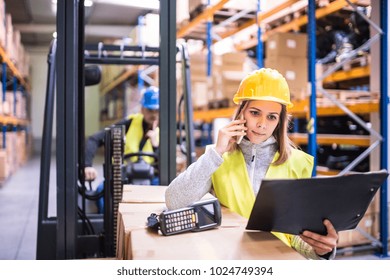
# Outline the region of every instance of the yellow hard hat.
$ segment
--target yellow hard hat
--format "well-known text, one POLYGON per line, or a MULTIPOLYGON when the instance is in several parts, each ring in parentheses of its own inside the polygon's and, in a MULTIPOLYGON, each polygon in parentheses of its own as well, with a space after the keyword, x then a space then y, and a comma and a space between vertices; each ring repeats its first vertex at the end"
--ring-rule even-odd
POLYGON ((272 101, 280 103, 287 106, 287 108, 294 107, 290 100, 290 93, 289 88, 287 82, 283 76, 276 70, 268 68, 261 68, 249 74, 242 80, 236 93, 233 98, 233 103, 238 104, 244 100, 257 100, 272 101))

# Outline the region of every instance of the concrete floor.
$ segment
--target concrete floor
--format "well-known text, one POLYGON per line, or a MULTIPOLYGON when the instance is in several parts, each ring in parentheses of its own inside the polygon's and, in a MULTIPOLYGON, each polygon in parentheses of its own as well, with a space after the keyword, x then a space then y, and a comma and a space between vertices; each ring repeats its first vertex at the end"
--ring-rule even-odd
MULTIPOLYGON (((20 168, 6 181, 0 187, 0 260, 36 260, 36 244, 37 232, 39 191, 40 169, 40 156, 33 156, 25 165, 20 168)), ((383 258, 376 255, 375 252, 361 252, 359 253, 349 253, 343 256, 337 256, 337 259, 359 259, 374 260, 385 259, 390 260, 389 257, 383 258)), ((54 216, 56 207, 55 203, 56 197, 55 191, 51 191, 49 195, 49 216, 54 216)), ((53 157, 51 166, 50 181, 51 189, 55 190, 56 175, 55 160, 53 157)), ((97 157, 96 164, 101 167, 97 157)), ((99 174, 102 174, 102 169, 98 168, 99 174)))
POLYGON ((23 167, 19 169, 3 183, 0 189, 0 255, 0 259, 5 260, 34 260, 36 255, 36 243, 38 215, 39 176, 39 169, 40 161, 39 157, 34 157, 26 163, 23 167))
MULTIPOLYGON (((40 156, 37 155, 30 158, 28 162, 21 167, 4 182, 0 186, 0 260, 36 260, 36 254, 37 234, 40 172, 40 156)), ((56 216, 56 164, 54 156, 51 160, 50 183, 48 215, 50 217, 56 216)), ((99 173, 96 183, 102 179, 102 165, 101 167, 102 158, 97 156, 94 163, 99 173)))

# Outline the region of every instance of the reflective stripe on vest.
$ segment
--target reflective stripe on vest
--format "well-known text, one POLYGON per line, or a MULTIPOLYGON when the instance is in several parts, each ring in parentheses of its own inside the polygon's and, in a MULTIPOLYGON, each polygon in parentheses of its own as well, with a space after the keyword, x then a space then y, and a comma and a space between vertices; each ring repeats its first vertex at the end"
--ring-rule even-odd
MULTIPOLYGON (((255 201, 255 197, 248 173, 243 155, 241 151, 237 150, 231 153, 226 153, 223 155, 224 161, 212 176, 212 182, 215 193, 221 204, 244 217, 249 218, 252 209, 255 201)), ((297 149, 292 149, 291 157, 284 163, 277 166, 271 164, 265 175, 267 179, 307 178, 311 177, 313 166, 313 157, 297 149)), ((275 232, 272 233, 277 237, 289 246, 292 235, 275 232)), ((273 162, 279 157, 278 151, 274 157, 273 162)))
MULTIPOLYGON (((131 153, 135 153, 139 152, 139 147, 142 140, 144 136, 143 127, 143 115, 138 113, 138 114, 129 115, 128 118, 132 120, 129 128, 126 133, 125 148, 125 155, 131 153)), ((145 144, 142 150, 144 152, 150 153, 154 152, 150 139, 148 139, 145 144)), ((150 164, 154 162, 154 157, 145 156, 143 158, 146 162, 150 164)), ((130 160, 134 162, 137 161, 138 157, 131 157, 130 160)))

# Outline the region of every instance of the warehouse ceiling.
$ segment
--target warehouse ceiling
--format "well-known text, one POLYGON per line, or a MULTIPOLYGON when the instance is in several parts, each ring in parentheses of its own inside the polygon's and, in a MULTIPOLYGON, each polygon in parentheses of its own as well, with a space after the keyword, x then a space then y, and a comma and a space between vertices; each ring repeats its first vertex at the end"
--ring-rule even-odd
MULTIPOLYGON (((85 37, 87 42, 98 42, 104 39, 115 39, 122 38, 128 35, 133 27, 137 25, 138 17, 151 12, 158 12, 158 10, 151 8, 143 8, 131 7, 126 5, 114 4, 115 0, 93 0, 93 6, 85 8, 85 37)), ((5 0, 6 12, 12 15, 12 22, 15 29, 21 31, 21 36, 22 44, 26 46, 49 46, 56 28, 56 18, 55 5, 52 0, 5 0)))
MULTIPOLYGON (((95 43, 110 39, 118 39, 128 36, 132 30, 138 23, 138 17, 150 13, 158 13, 158 8, 139 8, 127 5, 132 0, 83 0, 86 2, 93 2, 92 7, 85 7, 85 38, 87 43, 95 43)), ((12 15, 13 28, 21 32, 21 38, 23 46, 49 46, 56 28, 56 14, 54 0, 4 0, 6 5, 6 12, 12 15)), ((214 14, 215 35, 219 31, 226 32, 231 27, 235 28, 247 20, 255 18, 255 10, 242 15, 229 25, 224 25, 222 30, 217 29, 219 24, 238 13, 240 11, 229 9, 222 9, 214 14)), ((190 34, 188 34, 183 38, 187 39, 195 39, 206 40, 206 23, 198 25, 190 34)), ((278 18, 274 21, 263 21, 267 24, 266 29, 283 23, 292 19, 287 16, 281 16, 277 14, 278 18)), ((304 10, 307 3, 306 1, 298 1, 289 9, 285 9, 279 13, 285 13, 292 9, 295 11, 304 10)), ((371 0, 358 0, 359 5, 368 6, 371 0)), ((145 3, 154 1, 158 4, 159 0, 136 0, 137 3, 145 3)), ((272 5, 268 8, 278 5, 286 0, 274 0, 272 5)), ((329 2, 321 0, 317 3, 323 5, 329 2)), ((341 11, 336 14, 341 15, 346 14, 341 11)), ((190 13, 190 18, 196 15, 190 13)), ((346 13, 347 18, 350 13, 346 13)), ((321 25, 320 20, 317 25, 321 25)), ((333 23, 332 18, 329 22, 333 23)))

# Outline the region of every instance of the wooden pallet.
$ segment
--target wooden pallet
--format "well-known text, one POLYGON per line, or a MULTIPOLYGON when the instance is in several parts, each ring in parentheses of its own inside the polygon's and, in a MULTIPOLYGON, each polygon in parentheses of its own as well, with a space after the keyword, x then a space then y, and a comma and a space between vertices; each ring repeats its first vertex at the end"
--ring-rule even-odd
MULTIPOLYGON (((348 71, 349 71, 353 68, 357 67, 361 67, 365 66, 370 65, 371 58, 369 53, 363 53, 357 57, 354 58, 344 64, 343 65, 339 70, 348 71)), ((323 67, 323 72, 327 71, 327 70, 332 67, 337 63, 332 63, 328 64, 324 64, 323 67)))
POLYGON ((339 174, 340 170, 335 170, 327 168, 329 167, 321 166, 317 166, 316 170, 317 174, 318 177, 323 176, 334 176, 339 174))
MULTIPOLYGON (((346 105, 361 103, 365 103, 368 101, 378 101, 379 99, 379 93, 377 92, 360 91, 344 90, 333 90, 327 89, 326 91, 329 93, 339 101, 346 105)), ((317 103, 323 105, 327 105, 327 104, 331 105, 334 104, 330 99, 325 96, 320 92, 317 92, 317 103)))
POLYGON ((205 111, 209 110, 209 106, 207 103, 206 105, 198 106, 193 106, 193 109, 196 111, 205 111))
POLYGON ((190 20, 192 20, 201 14, 207 7, 207 5, 201 4, 200 3, 197 7, 190 11, 189 10, 190 20))
POLYGON ((223 98, 223 99, 214 100, 210 100, 208 105, 208 109, 214 109, 227 108, 231 106, 232 106, 230 99, 226 98, 223 98))
MULTIPOLYGON (((317 134, 316 138, 318 145, 331 145, 335 144, 340 145, 350 145, 362 147, 366 147, 370 146, 370 136, 366 135, 355 135, 333 134, 317 134)), ((289 133, 289 138, 297 145, 308 145, 308 137, 306 133, 289 133)))

